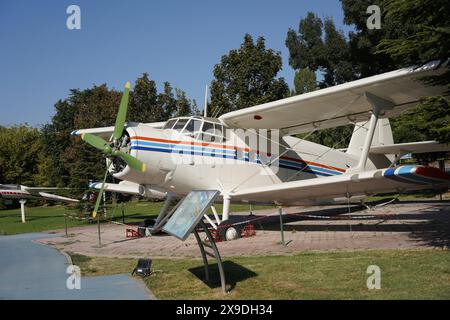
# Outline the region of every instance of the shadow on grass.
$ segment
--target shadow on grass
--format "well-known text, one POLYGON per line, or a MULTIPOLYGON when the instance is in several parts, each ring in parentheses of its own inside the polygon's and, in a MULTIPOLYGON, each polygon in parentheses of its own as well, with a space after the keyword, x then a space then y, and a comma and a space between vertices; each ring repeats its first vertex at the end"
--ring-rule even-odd
MULTIPOLYGON (((243 266, 231 261, 224 261, 223 264, 227 289, 229 290, 233 290, 237 283, 253 277, 257 277, 257 274, 251 270, 243 266)), ((221 287, 219 271, 217 263, 209 264, 209 282, 206 281, 205 274, 205 270, 203 265, 193 268, 187 269, 200 280, 205 283, 208 287, 212 289, 221 287)))

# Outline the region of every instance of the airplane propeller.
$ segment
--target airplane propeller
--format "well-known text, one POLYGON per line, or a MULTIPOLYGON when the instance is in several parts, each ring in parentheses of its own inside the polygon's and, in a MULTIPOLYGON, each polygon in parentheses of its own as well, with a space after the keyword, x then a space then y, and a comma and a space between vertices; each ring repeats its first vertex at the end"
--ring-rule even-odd
MULTIPOLYGON (((100 150, 108 157, 119 157, 124 161, 132 168, 138 171, 145 172, 146 170, 146 166, 143 162, 131 155, 120 150, 118 141, 122 137, 124 130, 128 104, 130 86, 130 82, 127 82, 122 96, 115 124, 113 135, 113 140, 112 144, 100 137, 96 135, 88 133, 83 133, 81 136, 82 140, 94 147, 100 150)), ((95 218, 100 204, 101 196, 103 192, 108 172, 112 162, 110 162, 107 166, 103 181, 97 199, 93 213, 93 218, 95 218)))

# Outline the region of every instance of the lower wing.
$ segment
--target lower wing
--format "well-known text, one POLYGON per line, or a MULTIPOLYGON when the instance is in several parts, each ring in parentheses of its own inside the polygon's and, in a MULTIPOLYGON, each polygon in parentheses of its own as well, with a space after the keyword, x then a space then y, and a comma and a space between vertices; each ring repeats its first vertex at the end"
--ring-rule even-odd
POLYGON ((341 197, 366 196, 376 194, 395 192, 403 192, 411 190, 432 189, 440 189, 450 187, 450 175, 436 168, 421 166, 400 166, 402 167, 374 170, 357 173, 295 181, 276 184, 269 186, 258 187, 239 190, 229 194, 233 199, 248 202, 256 202, 267 203, 269 198, 274 204, 285 205, 290 205, 303 204, 307 202, 320 202, 320 200, 341 197))
POLYGON ((61 202, 74 203, 78 203, 79 201, 79 200, 67 197, 56 195, 44 192, 39 192, 38 195, 47 200, 57 201, 61 202))

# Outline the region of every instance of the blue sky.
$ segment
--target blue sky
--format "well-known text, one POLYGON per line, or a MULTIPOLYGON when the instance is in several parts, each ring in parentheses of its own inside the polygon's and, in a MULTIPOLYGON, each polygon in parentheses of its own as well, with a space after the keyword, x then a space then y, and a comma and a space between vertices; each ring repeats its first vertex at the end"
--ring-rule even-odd
POLYGON ((265 37, 267 47, 282 52, 283 69, 279 74, 292 86, 294 72, 288 64, 288 52, 284 44, 288 27, 297 29, 299 20, 310 10, 322 17, 331 16, 339 28, 348 31, 349 27, 343 25, 343 16, 339 0, 310 1, 304 0, 281 0, 277 1, 259 0, 225 0, 112 1, 100 0, 42 1, 0 0, 0 125, 10 125, 26 123, 36 126, 49 122, 54 112, 54 104, 57 100, 66 98, 71 88, 83 89, 96 84, 107 83, 109 87, 121 89, 126 80, 133 81, 144 72, 148 72, 161 90, 163 81, 169 81, 173 86, 184 90, 190 99, 196 99, 199 106, 203 105, 204 88, 212 79, 213 68, 230 49, 239 47, 245 33, 265 37), (66 9, 71 3, 81 7, 81 30, 67 30, 66 25, 66 9))

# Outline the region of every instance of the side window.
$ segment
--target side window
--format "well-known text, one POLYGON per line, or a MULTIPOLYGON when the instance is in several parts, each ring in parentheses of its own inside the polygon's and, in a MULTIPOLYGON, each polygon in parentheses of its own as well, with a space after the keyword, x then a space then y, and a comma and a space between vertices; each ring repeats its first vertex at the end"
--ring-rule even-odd
POLYGON ((198 136, 197 134, 197 138, 207 142, 222 142, 224 139, 225 141, 224 136, 223 127, 221 124, 208 122, 204 121, 200 136, 199 134, 198 136))
POLYGON ((189 136, 194 137, 196 133, 197 133, 200 131, 201 121, 194 119, 190 119, 183 131, 184 134, 188 134, 189 136))
POLYGON ((224 140, 224 136, 223 127, 221 124, 215 124, 215 134, 219 140, 220 141, 224 140))
POLYGON ((203 133, 206 133, 212 135, 214 134, 214 126, 213 124, 208 122, 204 122, 202 130, 203 133))

